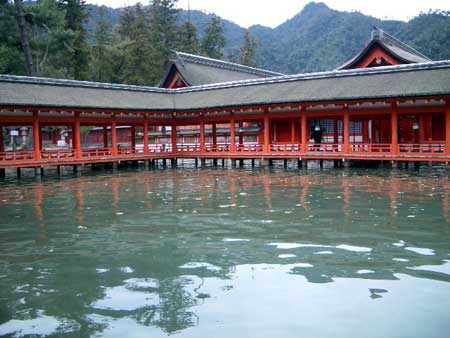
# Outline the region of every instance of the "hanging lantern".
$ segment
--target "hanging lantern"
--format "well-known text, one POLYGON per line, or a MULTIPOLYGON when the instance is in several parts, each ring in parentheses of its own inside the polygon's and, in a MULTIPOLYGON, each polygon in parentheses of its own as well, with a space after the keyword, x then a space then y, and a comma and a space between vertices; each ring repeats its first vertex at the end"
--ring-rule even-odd
POLYGON ((420 130, 419 129, 419 123, 416 121, 415 120, 412 127, 414 131, 420 130))
POLYGON ((315 130, 316 131, 320 131, 321 130, 320 125, 316 124, 314 131, 315 130))

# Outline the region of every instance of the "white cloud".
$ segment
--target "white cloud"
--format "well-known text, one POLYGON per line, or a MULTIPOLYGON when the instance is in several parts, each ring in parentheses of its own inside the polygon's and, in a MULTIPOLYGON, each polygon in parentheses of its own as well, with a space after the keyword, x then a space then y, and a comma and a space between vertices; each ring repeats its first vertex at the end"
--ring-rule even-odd
MULTIPOLYGON (((198 0, 189 0, 191 9, 197 9, 217 14, 223 18, 233 21, 244 27, 248 27, 252 25, 259 24, 271 27, 275 27, 298 13, 310 1, 308 0, 198 0)), ((349 0, 322 0, 331 8, 343 11, 359 11, 365 14, 384 19, 388 18, 406 21, 416 16, 421 12, 426 12, 430 9, 450 10, 450 1, 446 0, 429 0, 425 1, 421 0, 396 1, 388 0, 367 1, 349 0)), ((112 7, 120 7, 137 3, 139 1, 127 0, 88 0, 88 2, 105 5, 112 7)), ((178 7, 186 9, 188 5, 188 0, 179 0, 178 7)), ((140 3, 148 4, 147 0, 140 3)))

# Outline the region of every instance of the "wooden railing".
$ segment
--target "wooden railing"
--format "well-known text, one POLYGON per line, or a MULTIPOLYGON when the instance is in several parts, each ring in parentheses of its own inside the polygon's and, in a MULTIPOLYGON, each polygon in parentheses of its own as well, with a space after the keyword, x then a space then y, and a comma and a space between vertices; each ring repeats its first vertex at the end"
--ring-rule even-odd
POLYGON ((97 148, 95 149, 83 149, 82 152, 82 157, 86 157, 90 158, 95 157, 101 157, 112 156, 112 149, 110 148, 97 148))
POLYGON ((229 144, 215 144, 217 145, 212 144, 208 144, 207 146, 206 144, 205 150, 208 152, 228 152, 231 150, 229 144))
POLYGON ((32 151, 10 151, 6 152, 0 152, 0 161, 18 161, 33 160, 34 158, 34 152, 32 151))
POLYGON ((236 146, 236 150, 237 152, 252 153, 258 153, 263 152, 264 146, 260 144, 241 144, 243 145, 238 145, 236 146))
POLYGON ((117 149, 117 154, 120 155, 134 155, 144 151, 139 151, 134 147, 121 147, 117 149))
POLYGON ((383 153, 390 153, 392 149, 391 148, 391 144, 376 144, 356 143, 352 143, 354 144, 350 144, 350 152, 353 153, 371 153, 369 154, 376 153, 376 154, 383 153))
POLYGON ((149 153, 153 154, 156 153, 168 153, 172 152, 172 145, 170 144, 152 144, 150 145, 149 146, 149 153))
POLYGON ((200 152, 200 144, 177 144, 177 152, 185 153, 200 152))
POLYGON ((41 150, 41 159, 46 160, 46 159, 50 160, 57 159, 62 159, 71 158, 75 157, 75 151, 72 149, 54 149, 50 150, 41 150))
POLYGON ((399 153, 404 155, 405 154, 416 154, 431 155, 429 154, 436 155, 445 155, 445 144, 440 142, 435 142, 437 143, 415 144, 399 144, 399 153))
POLYGON ((270 147, 270 152, 290 153, 295 152, 300 152, 301 150, 301 146, 298 144, 270 144, 269 149, 270 147))
POLYGON ((313 153, 317 152, 326 153, 338 153, 343 151, 343 144, 325 143, 321 143, 323 144, 308 144, 307 149, 308 153, 313 153))

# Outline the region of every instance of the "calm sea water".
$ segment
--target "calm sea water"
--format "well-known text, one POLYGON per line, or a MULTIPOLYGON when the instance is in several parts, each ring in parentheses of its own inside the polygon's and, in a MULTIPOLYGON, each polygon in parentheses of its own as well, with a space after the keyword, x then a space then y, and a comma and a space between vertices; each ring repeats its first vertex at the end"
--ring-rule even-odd
POLYGON ((127 171, 116 174, 101 172, 75 177, 10 180, 0 182, 0 336, 105 337, 164 337, 175 334, 179 337, 428 337, 450 337, 450 181, 445 171, 322 170, 316 171, 241 169, 185 169, 127 171))

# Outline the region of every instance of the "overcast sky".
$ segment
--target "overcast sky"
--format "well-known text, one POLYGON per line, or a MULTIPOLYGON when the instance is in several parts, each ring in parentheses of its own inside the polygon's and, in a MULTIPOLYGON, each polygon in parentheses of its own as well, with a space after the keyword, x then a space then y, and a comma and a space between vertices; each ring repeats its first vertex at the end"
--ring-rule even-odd
MULTIPOLYGON (((259 24, 273 28, 292 17, 302 9, 311 0, 195 0, 189 0, 191 9, 197 9, 216 14, 224 18, 232 21, 244 27, 248 27, 252 25, 259 24)), ((426 12, 430 9, 450 10, 450 0, 377 0, 373 1, 361 0, 323 0, 329 7, 335 9, 343 11, 359 11, 365 14, 384 19, 386 18, 407 21, 421 12, 426 12)), ((140 1, 126 0, 89 0, 86 2, 105 5, 112 7, 122 7, 128 5, 132 5, 140 1)), ((179 0, 179 7, 187 9, 188 0, 179 0)), ((142 5, 148 4, 149 0, 141 0, 142 5)))

